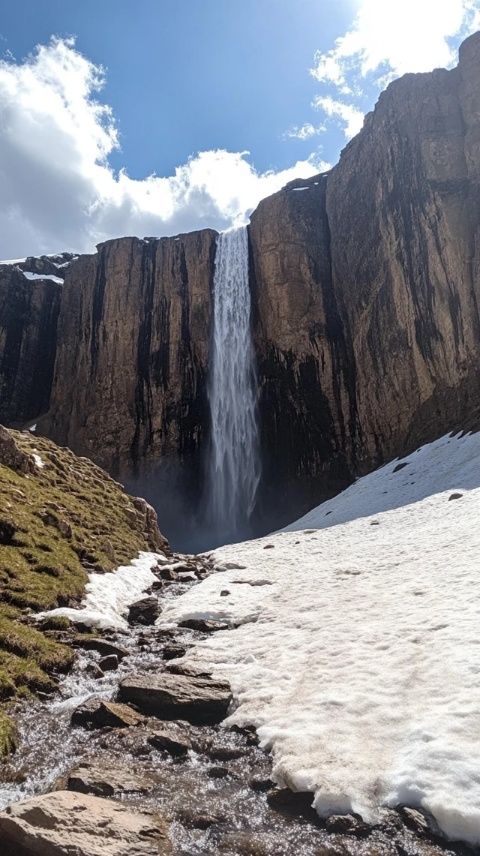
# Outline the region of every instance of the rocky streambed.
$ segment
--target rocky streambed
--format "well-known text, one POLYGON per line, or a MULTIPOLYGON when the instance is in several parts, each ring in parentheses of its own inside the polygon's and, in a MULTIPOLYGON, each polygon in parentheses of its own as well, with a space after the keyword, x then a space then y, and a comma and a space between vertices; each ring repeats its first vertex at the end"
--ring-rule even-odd
POLYGON ((73 671, 63 679, 55 696, 19 705, 16 712, 20 740, 18 750, 0 769, 0 853, 4 856, 74 856, 204 856, 217 853, 238 856, 432 856, 473 853, 471 848, 446 842, 437 836, 430 819, 414 809, 386 810, 379 825, 369 826, 356 816, 334 816, 322 821, 312 809, 310 794, 296 794, 273 784, 271 757, 258 744, 254 729, 229 727, 224 723, 233 702, 228 684, 192 668, 182 658, 197 639, 220 628, 213 622, 195 620, 173 630, 154 625, 164 599, 175 598, 215 569, 211 558, 177 556, 155 569, 156 581, 138 602, 129 607, 129 631, 77 632, 52 629, 51 634, 75 642, 77 654, 73 671))

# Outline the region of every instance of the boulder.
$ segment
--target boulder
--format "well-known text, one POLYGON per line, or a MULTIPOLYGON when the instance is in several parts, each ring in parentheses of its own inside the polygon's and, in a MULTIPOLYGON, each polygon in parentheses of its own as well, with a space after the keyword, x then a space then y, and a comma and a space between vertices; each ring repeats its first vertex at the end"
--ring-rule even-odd
POLYGON ((151 714, 163 719, 184 719, 194 724, 217 724, 225 718, 232 697, 229 685, 210 677, 179 675, 164 672, 160 674, 137 675, 125 678, 120 684, 119 697, 122 702, 132 702, 144 713, 151 714))
POLYGON ((123 728, 140 725, 144 720, 144 716, 138 713, 126 704, 120 704, 96 698, 91 698, 74 710, 71 719, 72 726, 79 726, 91 729, 107 727, 123 728))
POLYGON ((121 660, 130 654, 129 650, 123 646, 103 638, 97 637, 81 636, 71 641, 74 646, 83 648, 86 650, 95 650, 103 656, 116 655, 120 661, 121 660))
POLYGON ((111 797, 119 793, 146 793, 154 787, 155 781, 151 775, 142 771, 141 773, 132 771, 129 767, 105 762, 102 758, 102 762, 83 763, 69 773, 67 779, 67 790, 104 797, 111 797))
POLYGON ((166 722, 148 736, 148 743, 155 749, 167 752, 174 757, 181 757, 187 755, 188 751, 193 747, 188 733, 186 729, 178 726, 176 723, 166 722))
POLYGON ((53 793, 31 798, 12 806, 0 814, 0 839, 2 843, 2 856, 78 856, 166 856, 172 852, 167 825, 163 819, 156 814, 133 810, 117 802, 95 796, 65 791, 58 791, 53 793))
POLYGON ((153 625, 159 616, 161 611, 158 600, 155 596, 149 596, 139 600, 130 606, 128 616, 128 623, 131 625, 144 625, 146 626, 153 625))

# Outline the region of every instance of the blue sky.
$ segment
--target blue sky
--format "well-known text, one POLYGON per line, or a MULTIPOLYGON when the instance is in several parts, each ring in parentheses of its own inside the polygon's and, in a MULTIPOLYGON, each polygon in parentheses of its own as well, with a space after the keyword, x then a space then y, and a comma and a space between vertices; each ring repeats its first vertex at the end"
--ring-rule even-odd
POLYGON ((307 177, 334 164, 347 140, 360 129, 365 111, 372 108, 383 86, 401 73, 454 65, 459 41, 480 26, 480 0, 182 0, 2 0, 0 22, 0 258, 65 249, 89 251, 98 241, 124 234, 169 234, 207 226, 221 229, 244 220, 260 200, 296 176, 307 177))
MULTIPOLYGON (((310 104, 318 88, 309 72, 316 49, 329 47, 351 20, 351 1, 329 0, 158 0, 17 0, 5 3, 0 20, 1 46, 20 61, 39 43, 47 43, 52 35, 76 36, 77 49, 95 63, 106 67, 106 83, 101 96, 113 109, 120 132, 121 150, 110 158, 116 169, 124 165, 132 177, 140 178, 149 173, 167 174, 196 151, 223 148, 235 151, 250 150, 258 170, 286 167, 312 150, 311 142, 283 137, 289 126, 304 124, 305 117, 316 119, 310 104)), ((342 138, 341 132, 335 128, 332 137, 321 142, 327 160, 334 159, 342 138)))

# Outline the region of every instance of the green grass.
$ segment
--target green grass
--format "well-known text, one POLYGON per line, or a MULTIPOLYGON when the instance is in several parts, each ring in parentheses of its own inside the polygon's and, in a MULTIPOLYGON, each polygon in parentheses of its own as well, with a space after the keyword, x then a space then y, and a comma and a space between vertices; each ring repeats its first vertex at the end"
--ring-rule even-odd
MULTIPOLYGON (((107 572, 131 560, 141 549, 147 549, 146 541, 136 522, 137 516, 131 499, 116 482, 90 461, 75 456, 70 450, 57 447, 48 440, 23 432, 10 431, 17 445, 26 454, 39 454, 45 466, 26 476, 0 463, 0 704, 28 692, 51 690, 55 684, 51 675, 68 669, 73 659, 72 650, 52 637, 66 629, 66 623, 35 625, 30 613, 65 605, 75 605, 81 600, 89 571, 107 572)), ((0 718, 0 748, 11 744, 7 727, 0 718)))

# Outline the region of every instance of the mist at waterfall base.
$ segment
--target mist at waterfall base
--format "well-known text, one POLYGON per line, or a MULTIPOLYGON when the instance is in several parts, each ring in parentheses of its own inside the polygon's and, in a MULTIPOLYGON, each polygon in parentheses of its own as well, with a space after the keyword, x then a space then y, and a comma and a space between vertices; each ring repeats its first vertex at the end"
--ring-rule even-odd
POLYGON ((173 460, 159 462, 134 481, 126 479, 126 488, 142 495, 156 508, 160 526, 175 549, 197 552, 225 544, 244 540, 258 533, 253 521, 257 491, 261 473, 257 408, 257 378, 251 332, 251 304, 249 278, 248 236, 246 226, 222 232, 217 238, 213 290, 213 326, 208 387, 208 400, 210 416, 210 434, 204 456, 186 463, 173 460))

